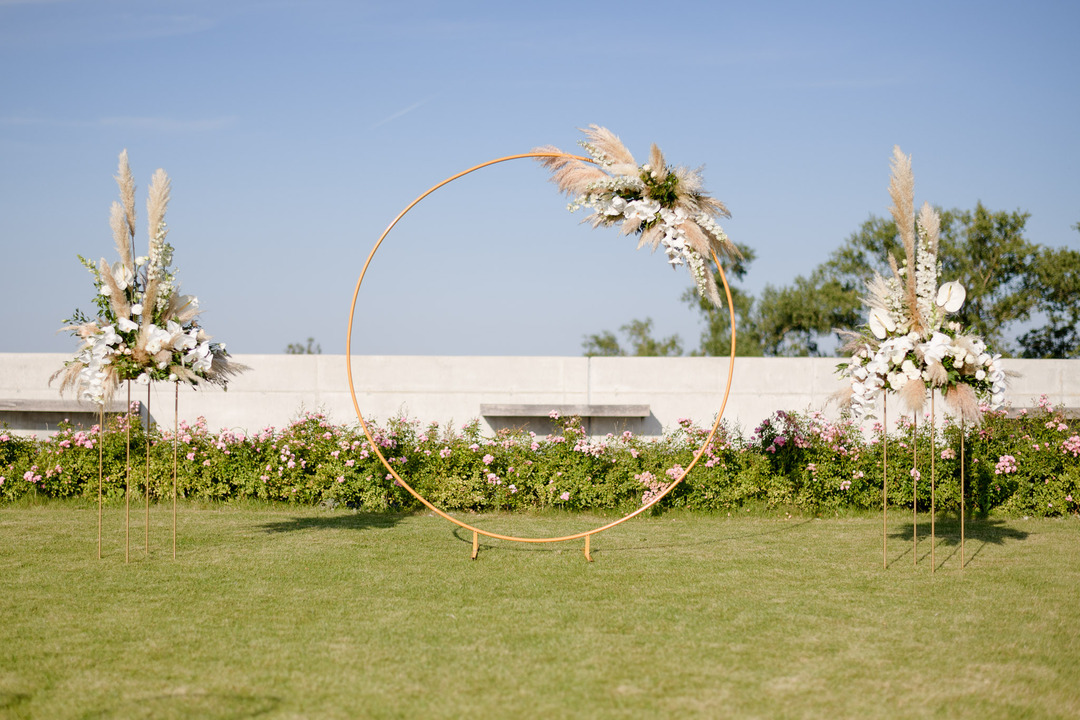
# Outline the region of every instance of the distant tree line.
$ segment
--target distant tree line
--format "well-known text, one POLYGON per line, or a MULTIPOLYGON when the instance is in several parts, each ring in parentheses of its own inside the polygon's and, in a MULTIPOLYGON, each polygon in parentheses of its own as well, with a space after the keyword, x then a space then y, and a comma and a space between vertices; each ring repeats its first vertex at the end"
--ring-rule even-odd
MULTIPOLYGON (((956 317, 966 327, 983 336, 991 347, 1005 355, 1029 358, 1080 358, 1080 250, 1047 247, 1028 240, 1024 234, 1028 212, 989 211, 979 202, 973 210, 942 210, 939 252, 942 280, 959 280, 967 290, 967 301, 956 317)), ((739 245, 743 258, 724 268, 730 279, 737 334, 737 354, 751 356, 821 356, 834 354, 836 330, 853 330, 865 322, 861 298, 874 271, 889 275, 888 255, 903 259, 904 252, 893 220, 872 216, 807 276, 797 276, 788 286, 767 285, 757 298, 737 286, 757 254, 748 246, 739 245)), ((584 355, 647 355, 668 356, 684 354, 678 335, 659 340, 652 338, 652 321, 648 318, 629 322, 620 328, 625 344, 610 330, 584 337, 584 355)), ((701 314, 704 324, 699 346, 689 354, 721 356, 730 354, 730 318, 728 308, 717 308, 688 289, 682 299, 701 314)))

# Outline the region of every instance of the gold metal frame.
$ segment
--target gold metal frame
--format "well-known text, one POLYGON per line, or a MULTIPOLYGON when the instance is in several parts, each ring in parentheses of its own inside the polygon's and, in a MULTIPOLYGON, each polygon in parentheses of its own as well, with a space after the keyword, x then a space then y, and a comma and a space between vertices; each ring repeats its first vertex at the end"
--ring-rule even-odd
MULTIPOLYGON (((935 398, 932 390, 930 400, 930 460, 931 504, 930 517, 931 547, 930 551, 931 575, 936 572, 936 445, 935 398)), ((961 446, 960 461, 960 571, 964 571, 965 561, 965 536, 966 532, 965 501, 965 429, 962 415, 960 421, 960 442, 961 446)), ((887 395, 883 399, 883 536, 883 568, 888 568, 887 553, 887 469, 888 465, 887 446, 887 395)), ((913 461, 912 472, 913 494, 913 564, 917 566, 917 492, 918 470, 917 455, 918 439, 917 433, 918 411, 913 416, 912 443, 913 461)))
POLYGON ((888 434, 887 392, 883 396, 883 416, 882 427, 883 461, 882 465, 883 469, 883 494, 882 498, 883 508, 883 569, 887 569, 888 565, 887 556, 887 484, 888 454, 887 455, 888 434))
POLYGON ((404 216, 426 197, 440 188, 468 174, 495 164, 524 158, 565 157, 593 163, 593 159, 559 152, 533 152, 502 157, 476 165, 435 185, 420 195, 395 217, 375 243, 365 262, 355 287, 350 309, 346 348, 346 364, 350 394, 356 414, 372 449, 380 461, 395 480, 428 509, 452 523, 472 532, 472 560, 478 557, 480 535, 495 539, 526 543, 551 543, 584 539, 584 557, 591 562, 591 536, 616 526, 650 509, 674 489, 696 465, 716 435, 730 393, 735 359, 736 331, 731 291, 723 268, 714 252, 712 259, 719 271, 726 295, 731 325, 731 350, 726 385, 721 406, 711 430, 687 467, 665 490, 645 505, 617 520, 592 530, 556 537, 523 537, 504 535, 480 529, 455 518, 436 507, 419 493, 394 469, 380 450, 360 410, 353 381, 351 358, 352 333, 357 301, 361 285, 375 254, 389 233, 404 216))

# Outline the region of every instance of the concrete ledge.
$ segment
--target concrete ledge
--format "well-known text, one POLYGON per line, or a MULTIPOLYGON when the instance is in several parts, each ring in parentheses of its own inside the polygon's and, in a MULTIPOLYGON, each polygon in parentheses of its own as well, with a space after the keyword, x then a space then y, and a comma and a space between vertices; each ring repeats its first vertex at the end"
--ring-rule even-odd
POLYGON ((651 415, 650 405, 604 404, 480 404, 480 415, 484 417, 506 418, 513 417, 536 418, 548 417, 554 410, 560 417, 569 416, 578 416, 584 418, 600 417, 613 418, 645 418, 651 415))
MULTIPOLYGON (((62 422, 77 428, 88 429, 100 421, 100 411, 97 405, 74 400, 35 398, 18 398, 16 399, 0 399, 0 426, 5 426, 16 432, 42 437, 56 432, 62 422)), ((107 414, 121 414, 127 411, 126 401, 113 399, 105 408, 107 414)), ((143 422, 147 419, 147 408, 145 404, 133 399, 134 410, 143 422)))
MULTIPOLYGON (((92 403, 85 403, 74 400, 52 399, 0 399, 0 412, 6 413, 10 412, 21 413, 33 412, 38 413, 88 413, 99 414, 99 407, 92 403)), ((105 413, 123 413, 127 409, 125 401, 113 399, 105 409, 105 413)), ((138 401, 132 401, 140 412, 142 408, 142 403, 138 401)))

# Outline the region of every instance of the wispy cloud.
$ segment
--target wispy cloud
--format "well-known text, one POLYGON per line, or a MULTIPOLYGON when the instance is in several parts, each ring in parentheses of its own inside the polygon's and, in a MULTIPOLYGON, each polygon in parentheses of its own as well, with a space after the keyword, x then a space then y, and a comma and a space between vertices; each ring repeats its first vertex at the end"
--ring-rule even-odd
POLYGON ((436 97, 440 93, 436 93, 396 112, 381 120, 372 125, 369 129, 374 129, 387 124, 421 107, 436 97))

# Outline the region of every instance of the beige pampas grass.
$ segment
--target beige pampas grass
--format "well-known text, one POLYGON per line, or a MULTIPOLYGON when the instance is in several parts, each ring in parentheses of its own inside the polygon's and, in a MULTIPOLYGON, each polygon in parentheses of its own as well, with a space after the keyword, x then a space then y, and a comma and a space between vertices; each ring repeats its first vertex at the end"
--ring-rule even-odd
MULTIPOLYGON (((588 143, 601 152, 612 166, 628 166, 633 171, 637 171, 637 162, 618 136, 608 129, 591 123, 587 129, 580 129, 588 139, 588 143)), ((615 174, 624 174, 619 171, 615 174)))
POLYGON ((164 225, 164 219, 170 197, 171 183, 165 171, 159 168, 154 174, 148 190, 147 206, 149 231, 150 238, 152 243, 156 240, 163 239, 167 233, 167 229, 164 225))
POLYGON ((945 394, 946 406, 961 417, 965 423, 976 425, 980 424, 982 417, 975 391, 968 384, 960 384, 950 387, 945 394))
POLYGON ((220 354, 214 353, 211 368, 208 375, 214 383, 223 385, 224 387, 228 379, 250 369, 250 367, 230 360, 220 354))
POLYGON ((683 231, 685 241, 697 252, 704 258, 708 259, 711 255, 712 249, 709 238, 696 223, 688 221, 683 223, 679 227, 683 231))
POLYGON ((940 217, 937 212, 928 202, 924 202, 919 214, 918 223, 925 234, 932 253, 936 258, 938 251, 940 228, 940 217))
POLYGON ((583 220, 594 227, 618 225, 624 235, 640 234, 638 248, 647 246, 654 250, 663 242, 673 263, 688 265, 700 293, 719 307, 723 304, 715 281, 708 269, 712 258, 740 259, 742 255, 717 222, 718 218, 731 217, 727 207, 704 191, 700 170, 668 166, 659 147, 651 145, 648 163, 639 167, 630 152, 614 133, 600 126, 592 125, 583 131, 587 139, 583 144, 592 160, 570 156, 551 146, 537 147, 533 153, 553 155, 538 158, 561 191, 573 197, 570 209, 588 208, 594 211, 583 220))
POLYGON ((911 412, 922 412, 926 398, 926 387, 924 381, 920 378, 910 379, 898 393, 899 398, 904 406, 911 412))
POLYGON ((51 385, 53 381, 60 377, 61 381, 59 391, 62 396, 67 389, 76 387, 78 377, 84 366, 79 363, 70 363, 59 369, 50 376, 48 383, 51 385))
POLYGON ((118 173, 115 178, 119 187, 123 207, 128 228, 128 236, 133 239, 135 235, 136 220, 135 211, 135 186, 130 168, 126 149, 121 152, 119 159, 118 173))
POLYGON ((112 273, 112 269, 106 259, 102 258, 99 263, 99 274, 103 281, 109 292, 109 299, 115 314, 118 319, 126 319, 130 317, 130 307, 124 291, 119 285, 112 273))
POLYGON ((861 348, 868 343, 868 339, 858 332, 849 330, 834 328, 833 332, 837 334, 838 338, 842 343, 838 349, 838 352, 845 355, 852 355, 861 348))
POLYGON ((889 208, 904 246, 906 259, 905 266, 906 300, 913 322, 918 323, 916 280, 916 242, 914 206, 914 182, 910 157, 903 154, 898 146, 894 146, 891 164, 892 172, 890 180, 889 192, 893 203, 889 208))
POLYGON ((929 379, 933 387, 940 387, 945 386, 948 382, 948 372, 941 363, 934 362, 925 365, 926 372, 930 375, 929 379))
POLYGON ((124 267, 134 274, 134 264, 132 256, 131 241, 128 231, 127 219, 123 208, 119 202, 114 201, 110 208, 110 226, 113 235, 115 246, 124 267))
POLYGON ((874 277, 866 283, 867 289, 869 294, 862 299, 865 304, 872 308, 879 308, 883 310, 889 310, 889 299, 891 295, 887 281, 879 273, 875 272, 874 277))
POLYGON ((826 400, 826 405, 836 403, 838 407, 843 408, 850 407, 854 393, 852 387, 848 384, 841 389, 831 394, 826 400))
POLYGON ((561 192, 570 195, 583 194, 591 184, 605 180, 609 177, 601 168, 593 164, 568 155, 556 147, 550 146, 541 146, 533 149, 532 153, 560 153, 559 156, 537 158, 542 166, 551 171, 552 179, 556 184, 561 192))

